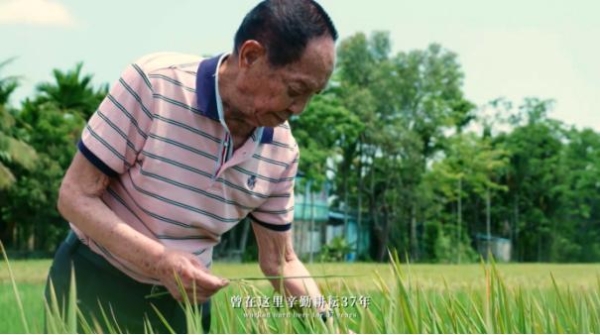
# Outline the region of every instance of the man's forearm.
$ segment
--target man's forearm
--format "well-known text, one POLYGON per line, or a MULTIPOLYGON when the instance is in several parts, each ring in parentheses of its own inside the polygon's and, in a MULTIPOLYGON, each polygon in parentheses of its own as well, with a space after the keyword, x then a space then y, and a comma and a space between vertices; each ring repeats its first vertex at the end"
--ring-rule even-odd
POLYGON ((292 242, 292 236, 290 231, 279 232, 268 229, 258 224, 253 224, 254 231, 256 236, 259 247, 259 261, 261 269, 266 276, 290 278, 288 279, 272 279, 271 283, 277 291, 288 296, 301 297, 309 297, 312 306, 316 307, 320 311, 326 310, 328 307, 317 284, 307 269, 297 256, 294 250, 292 242), (316 304, 320 299, 323 303, 316 304), (291 278, 293 277, 307 277, 305 278, 291 278))
MULTIPOLYGON (((271 280, 271 283, 278 292, 283 293, 282 288, 286 295, 296 297, 310 297, 311 305, 315 307, 320 311, 327 309, 327 305, 315 280, 310 278, 296 279, 283 279, 283 283, 279 280, 271 280), (320 298, 323 303, 321 304, 315 304, 320 298)), ((272 274, 275 276, 281 276, 285 278, 294 277, 310 277, 311 275, 302 262, 297 257, 295 259, 285 262, 281 268, 281 272, 272 274)))

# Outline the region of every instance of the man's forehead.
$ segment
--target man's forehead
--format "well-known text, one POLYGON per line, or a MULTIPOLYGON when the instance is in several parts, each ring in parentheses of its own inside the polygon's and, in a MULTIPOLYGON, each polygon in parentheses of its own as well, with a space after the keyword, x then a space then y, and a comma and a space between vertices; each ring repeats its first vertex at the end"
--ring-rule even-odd
POLYGON ((288 69, 290 70, 285 72, 287 72, 287 81, 290 83, 295 83, 300 85, 307 89, 318 91, 322 89, 326 86, 329 79, 330 75, 329 73, 316 73, 306 72, 299 70, 288 69))

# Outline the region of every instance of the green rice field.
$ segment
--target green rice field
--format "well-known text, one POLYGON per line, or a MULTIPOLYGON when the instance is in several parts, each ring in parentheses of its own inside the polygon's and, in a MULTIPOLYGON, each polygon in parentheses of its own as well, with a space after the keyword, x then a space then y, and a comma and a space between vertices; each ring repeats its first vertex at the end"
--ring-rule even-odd
MULTIPOLYGON (((311 333, 315 332, 398 333, 600 333, 600 266, 596 264, 502 264, 442 265, 406 264, 394 262, 388 264, 346 263, 308 264, 312 275, 360 275, 356 277, 318 279, 324 296, 337 304, 333 305, 335 329, 329 329, 309 312, 277 309, 273 306, 247 305, 244 299, 275 296, 267 281, 251 281, 234 282, 225 290, 218 293, 213 300, 213 314, 211 332, 220 333, 311 333)), ((0 262, 0 333, 38 333, 43 331, 44 307, 42 299, 45 279, 50 264, 49 260, 10 261, 22 308, 17 300, 6 262, 0 262)), ((261 277, 258 264, 223 264, 215 263, 212 272, 227 278, 261 277)), ((74 332, 72 322, 61 320, 64 324, 53 330, 57 332, 74 332)), ((194 325, 194 311, 189 310, 192 330, 202 331, 199 325, 194 325)))

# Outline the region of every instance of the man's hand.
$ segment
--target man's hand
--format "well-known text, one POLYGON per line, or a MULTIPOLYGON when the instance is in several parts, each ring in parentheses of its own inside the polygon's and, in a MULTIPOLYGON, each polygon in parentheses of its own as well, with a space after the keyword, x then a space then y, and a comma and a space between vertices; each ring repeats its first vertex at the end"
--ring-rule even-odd
POLYGON ((212 275, 208 269, 193 255, 182 251, 167 249, 156 264, 157 275, 159 279, 175 299, 181 301, 185 298, 182 293, 186 294, 189 301, 196 303, 204 303, 214 294, 229 284, 228 280, 212 275))

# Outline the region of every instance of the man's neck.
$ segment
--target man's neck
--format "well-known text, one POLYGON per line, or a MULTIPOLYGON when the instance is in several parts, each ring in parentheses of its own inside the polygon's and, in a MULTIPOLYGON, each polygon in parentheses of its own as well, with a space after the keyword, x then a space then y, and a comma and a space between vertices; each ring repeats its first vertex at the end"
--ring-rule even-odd
POLYGON ((248 137, 254 132, 255 128, 243 120, 233 117, 227 117, 226 113, 225 121, 228 127, 231 134, 237 136, 244 137, 248 137))
POLYGON ((244 143, 250 136, 253 132, 255 128, 246 122, 246 116, 240 111, 231 106, 229 102, 229 98, 231 94, 235 77, 236 65, 231 63, 235 60, 230 56, 222 62, 218 70, 219 72, 219 76, 218 87, 222 101, 224 120, 234 140, 234 147, 236 149, 244 143))
POLYGON ((247 123, 241 112, 232 109, 227 106, 224 100, 223 105, 225 121, 230 132, 234 140, 234 148, 236 149, 244 143, 250 136, 254 132, 255 128, 247 123))

